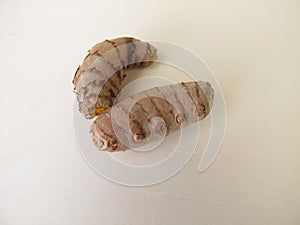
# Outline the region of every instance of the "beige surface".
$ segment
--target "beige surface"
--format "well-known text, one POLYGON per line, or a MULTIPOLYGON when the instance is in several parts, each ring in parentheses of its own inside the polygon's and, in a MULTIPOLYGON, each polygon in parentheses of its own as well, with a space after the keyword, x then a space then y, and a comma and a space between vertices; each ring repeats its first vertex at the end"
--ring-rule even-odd
POLYGON ((106 225, 176 225, 185 224, 226 225, 230 224, 257 225, 295 225, 300 224, 300 119, 299 115, 300 105, 300 2, 295 0, 263 1, 212 1, 101 1, 76 3, 72 1, 41 1, 35 4, 31 1, 0 1, 1 90, 0 135, 0 225, 58 224, 87 225, 101 224, 106 225), (165 40, 181 44, 191 49, 204 59, 215 73, 224 91, 228 111, 227 130, 221 152, 214 164, 202 175, 196 171, 201 154, 197 152, 185 168, 177 175, 164 183, 146 188, 129 188, 113 184, 96 175, 84 162, 76 148, 73 137, 71 113, 74 96, 71 92, 72 87, 70 82, 77 65, 81 61, 85 51, 97 41, 125 34, 147 39, 165 40))

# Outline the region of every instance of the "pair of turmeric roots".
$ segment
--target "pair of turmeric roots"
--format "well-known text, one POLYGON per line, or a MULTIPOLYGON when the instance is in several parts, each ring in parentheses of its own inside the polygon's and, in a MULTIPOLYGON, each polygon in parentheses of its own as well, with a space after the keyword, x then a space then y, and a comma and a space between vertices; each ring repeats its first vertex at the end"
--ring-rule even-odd
POLYGON ((157 50, 148 43, 134 38, 126 37, 122 37, 110 40, 96 44, 88 53, 83 62, 78 68, 73 79, 74 91, 76 93, 80 111, 86 119, 91 119, 97 117, 91 126, 90 133, 93 141, 98 149, 111 152, 116 151, 123 151, 127 149, 138 147, 163 137, 168 134, 205 118, 209 113, 212 106, 213 98, 213 89, 209 83, 200 81, 194 82, 185 82, 149 89, 128 97, 114 105, 114 103, 121 90, 121 85, 126 76, 125 72, 127 68, 136 67, 146 67, 151 65, 157 58, 157 50))

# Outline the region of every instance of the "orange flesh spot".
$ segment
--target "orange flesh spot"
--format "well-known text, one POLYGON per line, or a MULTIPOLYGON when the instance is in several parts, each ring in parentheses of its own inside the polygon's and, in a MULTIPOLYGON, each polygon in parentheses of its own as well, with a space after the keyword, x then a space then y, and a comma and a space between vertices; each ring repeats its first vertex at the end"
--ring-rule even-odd
POLYGON ((104 106, 99 106, 97 107, 96 107, 94 112, 94 116, 98 116, 99 115, 109 108, 110 107, 104 106))

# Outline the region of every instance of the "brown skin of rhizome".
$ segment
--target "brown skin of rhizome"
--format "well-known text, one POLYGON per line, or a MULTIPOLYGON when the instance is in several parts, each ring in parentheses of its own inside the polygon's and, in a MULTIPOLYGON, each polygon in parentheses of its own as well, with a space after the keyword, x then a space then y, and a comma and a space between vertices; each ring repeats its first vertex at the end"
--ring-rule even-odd
POLYGON ((77 69, 73 80, 74 88, 74 92, 76 93, 80 111, 86 119, 90 119, 96 117, 90 128, 90 133, 93 141, 99 150, 103 150, 111 152, 128 150, 132 144, 140 144, 149 139, 153 133, 160 135, 165 133, 168 134, 205 118, 208 114, 212 105, 213 97, 213 90, 211 86, 208 82, 183 82, 166 86, 152 88, 128 97, 115 105, 113 103, 116 97, 121 90, 121 84, 127 75, 125 73, 127 68, 138 67, 146 67, 151 65, 157 58, 157 50, 148 43, 129 37, 121 37, 110 40, 106 40, 93 46, 82 63, 77 69), (153 125, 153 118, 160 118, 164 121, 153 125), (126 129, 123 122, 128 120, 129 129, 126 129))

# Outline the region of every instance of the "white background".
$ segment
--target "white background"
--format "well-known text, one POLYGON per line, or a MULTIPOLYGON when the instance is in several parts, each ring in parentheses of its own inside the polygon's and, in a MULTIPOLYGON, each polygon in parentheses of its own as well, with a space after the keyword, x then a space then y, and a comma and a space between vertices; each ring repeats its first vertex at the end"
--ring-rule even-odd
POLYGON ((300 2, 296 0, 234 1, 93 1, 15 1, 1 0, 0 5, 0 50, 1 80, 0 97, 1 108, 0 116, 0 225, 58 224, 87 225, 179 225, 183 224, 228 225, 238 224, 249 225, 296 225, 300 224, 300 84, 300 2), (178 43, 191 49, 206 61, 214 72, 223 89, 227 106, 227 129, 221 152, 212 166, 202 175, 196 170, 202 154, 198 151, 184 169, 171 179, 161 184, 144 188, 130 188, 114 184, 101 178, 90 169, 81 157, 74 142, 72 122, 73 95, 71 81, 76 68, 92 45, 104 39, 124 35, 134 36, 146 40, 163 40, 178 43))

